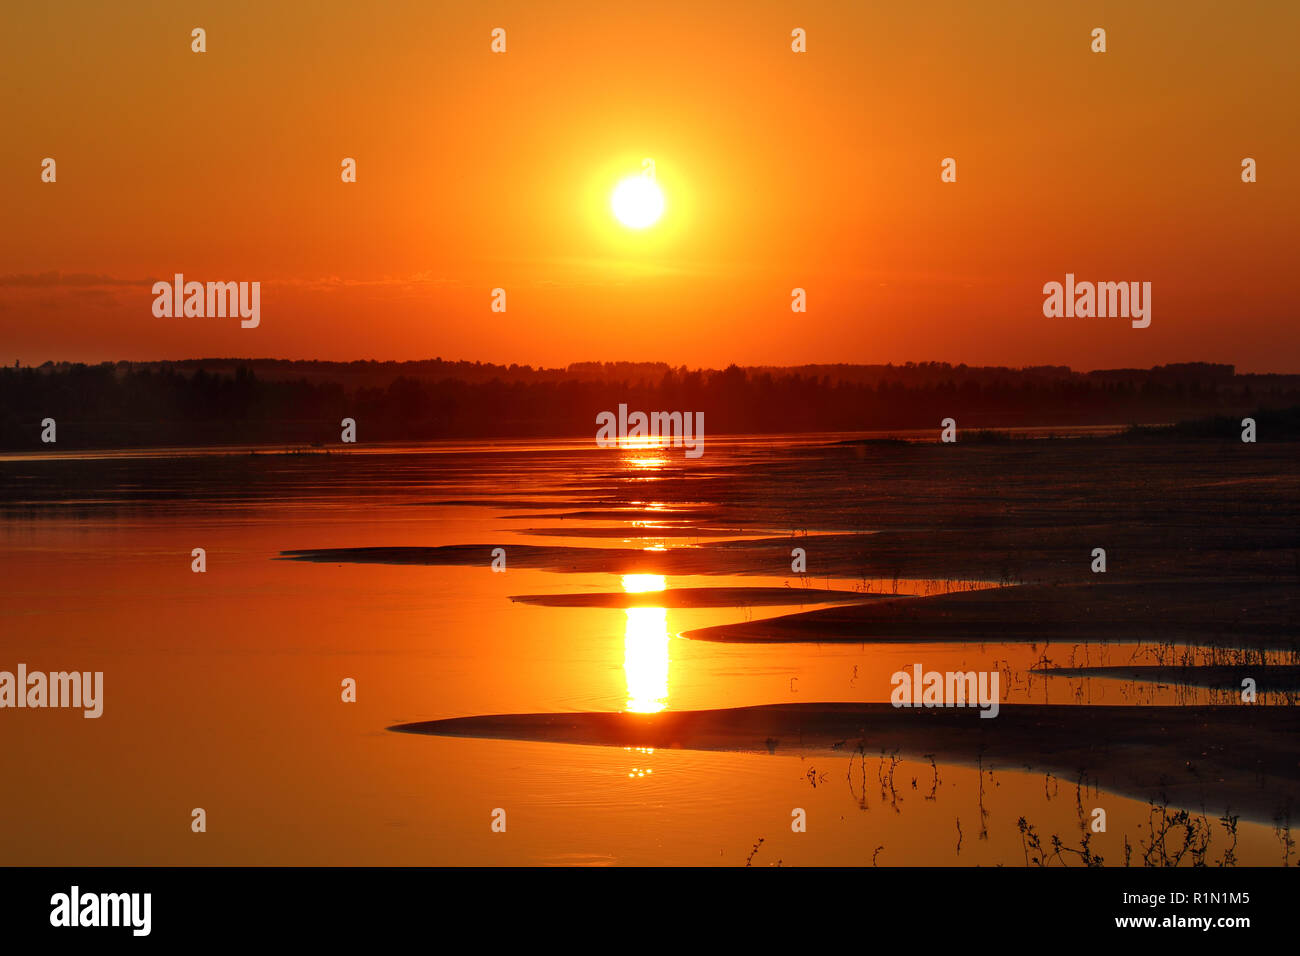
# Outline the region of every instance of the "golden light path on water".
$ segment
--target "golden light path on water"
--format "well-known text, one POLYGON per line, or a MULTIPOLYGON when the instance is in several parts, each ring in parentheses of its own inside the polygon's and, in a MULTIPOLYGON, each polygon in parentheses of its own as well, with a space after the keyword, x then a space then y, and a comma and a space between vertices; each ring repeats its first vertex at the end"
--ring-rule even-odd
MULTIPOLYGON (((669 650, 666 609, 661 607, 626 608, 625 649, 624 667, 627 690, 626 710, 638 713, 655 713, 666 709, 668 700, 669 650)), ((629 574, 622 577, 622 586, 627 593, 640 593, 664 591, 666 584, 664 576, 651 574, 629 574)))
POLYGON ((639 471, 654 470, 668 465, 669 459, 662 451, 670 445, 667 439, 656 436, 640 436, 638 437, 621 437, 617 439, 617 446, 624 451, 643 452, 648 454, 624 456, 620 463, 629 468, 639 471))

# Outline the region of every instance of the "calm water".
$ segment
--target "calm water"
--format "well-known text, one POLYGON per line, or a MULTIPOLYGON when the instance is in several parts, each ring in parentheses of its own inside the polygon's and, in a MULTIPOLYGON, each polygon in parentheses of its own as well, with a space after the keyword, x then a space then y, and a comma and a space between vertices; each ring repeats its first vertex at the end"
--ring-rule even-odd
MULTIPOLYGON (((654 506, 656 476, 668 457, 654 451, 608 453, 560 442, 374 449, 320 466, 321 456, 222 455, 185 449, 162 456, 97 454, 58 466, 94 476, 63 488, 41 462, 15 455, 0 464, 21 490, 5 503, 0 529, 0 669, 104 671, 104 717, 86 721, 77 710, 0 711, 0 749, 4 763, 0 864, 533 864, 537 863, 744 864, 761 838, 753 864, 1024 864, 1018 818, 1077 843, 1081 807, 1106 806, 1110 827, 1092 845, 1112 865, 1149 833, 1148 807, 1132 800, 1076 790, 1073 780, 902 760, 638 750, 415 736, 386 731, 394 723, 467 715, 519 712, 690 709, 790 702, 888 700, 888 674, 922 660, 928 667, 1003 670, 1003 700, 1092 704, 1187 701, 1186 691, 1028 675, 1045 648, 1026 645, 847 646, 729 645, 682 640, 681 630, 784 613, 792 608, 622 609, 546 607, 511 602, 510 595, 738 585, 802 585, 794 576, 672 575, 665 580, 513 568, 493 574, 489 553, 474 567, 303 563, 279 559, 285 549, 462 544, 690 548, 711 536, 665 536, 654 519, 551 519, 504 503, 554 500, 559 513, 608 480, 643 483, 639 501, 654 506), (571 532, 622 524, 627 536, 595 539, 571 532), (206 548, 208 573, 192 574, 190 551, 206 548), (789 830, 794 807, 808 811, 808 833, 789 830), (507 833, 490 832, 493 808, 507 810, 507 833), (207 833, 189 830, 194 807, 207 810, 207 833), (340 701, 342 679, 356 679, 357 703, 340 701), (560 538, 530 534, 540 528, 565 530, 560 538)), ((784 453, 791 441, 712 441, 709 467, 784 453)), ((1269 826, 1241 824, 1237 854, 1242 863, 1277 863, 1279 840, 1269 826)), ((812 586, 932 594, 953 582, 816 580, 812 586)), ((1096 648, 1086 663, 1126 663, 1133 651, 1096 648)), ((1225 845, 1216 832, 1212 860, 1225 845)))

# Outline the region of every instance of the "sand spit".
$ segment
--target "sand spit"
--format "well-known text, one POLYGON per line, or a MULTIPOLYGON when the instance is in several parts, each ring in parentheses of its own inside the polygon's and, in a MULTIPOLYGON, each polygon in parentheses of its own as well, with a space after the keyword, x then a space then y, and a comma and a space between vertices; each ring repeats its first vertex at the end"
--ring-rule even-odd
POLYGON ((694 588, 670 588, 660 591, 626 593, 616 592, 523 595, 511 596, 511 601, 540 606, 618 608, 650 607, 675 608, 743 607, 754 606, 785 606, 809 604, 848 603, 879 600, 882 596, 853 591, 795 587, 698 587, 694 588))
MULTIPOLYGON (((653 551, 639 549, 511 544, 508 548, 510 567, 568 572, 649 573, 668 575, 707 574, 756 574, 788 576, 793 583, 800 582, 800 576, 790 573, 790 538, 785 538, 775 544, 764 542, 723 543, 709 546, 653 551)), ((488 543, 429 547, 407 546, 287 550, 281 552, 281 559, 312 562, 343 564, 351 563, 443 566, 489 566, 493 550, 501 543, 488 543)))
POLYGON ((712 528, 695 525, 669 524, 647 524, 639 525, 595 527, 568 527, 564 526, 520 529, 520 533, 539 536, 628 539, 633 538, 690 538, 757 537, 756 532, 737 528, 712 528))

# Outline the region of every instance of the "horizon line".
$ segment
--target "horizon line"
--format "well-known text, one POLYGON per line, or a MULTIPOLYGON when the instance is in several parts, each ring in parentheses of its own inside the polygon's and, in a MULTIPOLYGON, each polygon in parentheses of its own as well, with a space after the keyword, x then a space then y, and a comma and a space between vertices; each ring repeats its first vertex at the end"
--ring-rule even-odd
POLYGON ((50 365, 144 365, 205 362, 242 363, 268 362, 337 365, 372 364, 376 365, 433 363, 482 365, 504 368, 524 368, 540 372, 566 372, 577 366, 612 366, 621 365, 662 366, 669 370, 695 372, 724 371, 728 368, 753 369, 797 369, 818 367, 865 368, 899 368, 931 366, 946 366, 953 369, 1025 371, 1059 369, 1080 374, 1119 371, 1147 371, 1180 366, 1218 366, 1231 368, 1234 375, 1300 375, 1300 371, 1243 371, 1235 362, 1200 359, 1160 363, 1149 366, 1114 366, 1083 369, 1066 364, 1045 363, 1017 365, 975 365, 936 359, 876 362, 814 361, 791 364, 756 363, 748 364, 730 363, 724 366, 691 366, 663 360, 593 359, 576 360, 561 366, 436 356, 400 359, 356 358, 352 359, 290 358, 267 356, 209 356, 178 358, 81 360, 77 359, 48 359, 38 364, 15 359, 15 366, 0 362, 0 369, 27 368, 37 369, 50 365))

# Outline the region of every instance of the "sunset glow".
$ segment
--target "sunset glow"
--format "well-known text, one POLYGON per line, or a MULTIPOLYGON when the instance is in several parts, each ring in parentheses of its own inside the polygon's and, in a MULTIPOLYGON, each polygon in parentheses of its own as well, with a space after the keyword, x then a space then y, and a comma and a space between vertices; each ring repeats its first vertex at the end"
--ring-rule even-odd
POLYGON ((493 56, 478 6, 395 2, 372 9, 360 34, 350 4, 323 0, 304 39, 300 10, 287 4, 217 5, 204 12, 210 51, 191 54, 185 17, 159 17, 157 6, 76 4, 76 28, 38 5, 14 5, 2 43, 13 75, 44 77, 8 105, 3 171, 7 185, 0 299, 7 363, 240 356, 346 360, 445 357, 539 364, 622 359, 714 367, 830 361, 1067 364, 1083 370, 1214 359, 1254 371, 1289 371, 1299 360, 1291 244, 1300 201, 1285 163, 1300 152, 1296 123, 1279 122, 1277 91, 1294 90, 1295 4, 1264 4, 1230 17, 1171 16, 1162 4, 1116 5, 1105 13, 1114 49, 1092 55, 1078 4, 1021 4, 1014 29, 978 5, 929 1, 917 10, 835 2, 799 9, 810 52, 790 52, 791 5, 760 0, 739 19, 680 1, 557 17, 517 0, 492 5, 493 17, 512 26, 509 53, 493 56), (1070 270, 1085 278, 1141 278, 1155 288, 1157 317, 1149 329, 1043 318, 1041 286, 1070 270), (152 315, 150 284, 180 271, 202 280, 259 280, 264 286, 260 326, 152 315), (175 115, 199 124, 238 115, 239 135, 160 137, 137 118, 175 115), (347 81, 327 93, 312 78, 325 55, 347 62, 347 81), (791 336, 790 289, 808 288, 810 313, 791 336), (508 289, 510 321, 489 321, 490 290, 508 289), (40 182, 40 157, 58 159, 58 184, 40 182), (1258 183, 1240 182, 1242 156, 1259 160, 1258 183), (957 181, 940 181, 943 158, 957 159, 957 181), (356 182, 339 181, 343 158, 356 159, 356 182), (120 65, 149 62, 158 83, 120 65), (656 161, 655 180, 642 183, 645 158, 656 161))

